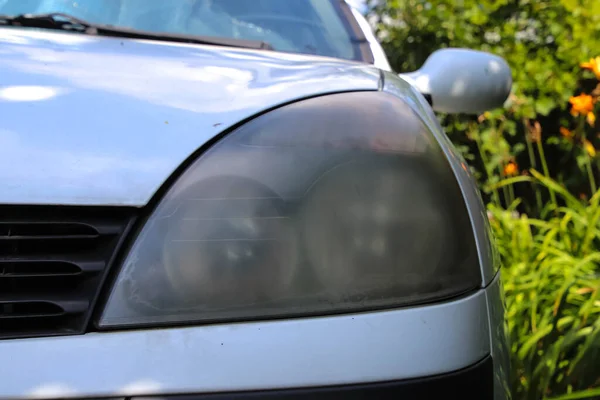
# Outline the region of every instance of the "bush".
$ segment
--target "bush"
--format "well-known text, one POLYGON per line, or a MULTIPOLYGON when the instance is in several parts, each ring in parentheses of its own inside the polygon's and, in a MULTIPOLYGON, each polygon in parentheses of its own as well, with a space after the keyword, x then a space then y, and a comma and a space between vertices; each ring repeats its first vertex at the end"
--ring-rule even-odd
POLYGON ((508 322, 508 336, 511 343, 513 395, 518 399, 537 399, 548 398, 567 399, 600 398, 600 267, 600 254, 596 250, 600 244, 600 191, 584 206, 555 182, 532 170, 536 182, 555 192, 568 206, 549 211, 551 215, 544 219, 534 219, 518 213, 513 206, 506 210, 490 204, 490 222, 496 237, 503 264, 502 275, 506 297, 506 314, 508 322))
MULTIPOLYGON (((587 127, 595 122, 594 108, 599 98, 584 93, 570 98, 572 116, 578 121, 576 131, 564 130, 564 136, 571 140, 580 140, 583 146, 585 167, 592 197, 587 202, 575 197, 561 184, 550 178, 541 138, 535 141, 544 174, 530 168, 528 175, 508 178, 493 186, 492 191, 504 190, 513 203, 508 209, 503 209, 498 202, 489 204, 490 221, 503 263, 502 271, 507 304, 508 336, 511 342, 512 373, 512 386, 516 399, 540 399, 544 398, 569 399, 600 398, 600 251, 600 192, 596 188, 592 159, 595 155, 595 147, 586 139, 587 127), (517 211, 519 200, 514 200, 514 186, 529 181, 536 198, 541 199, 542 189, 551 200, 537 211, 541 218, 531 218, 517 211)), ((591 69, 600 76, 600 57, 582 65, 586 69, 591 69)), ((505 168, 504 175, 516 175, 517 167, 508 168, 509 164, 505 168)), ((541 130, 538 123, 529 128, 534 132, 541 130)))

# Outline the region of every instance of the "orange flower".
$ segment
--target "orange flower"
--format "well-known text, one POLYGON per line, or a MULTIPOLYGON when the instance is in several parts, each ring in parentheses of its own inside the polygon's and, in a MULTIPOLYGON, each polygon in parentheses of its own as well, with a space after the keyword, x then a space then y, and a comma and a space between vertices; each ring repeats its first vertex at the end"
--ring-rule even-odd
POLYGON ((571 105, 571 114, 576 117, 580 115, 580 114, 585 116, 589 124, 592 125, 594 124, 596 118, 593 112, 594 106, 594 101, 593 97, 587 94, 582 94, 575 97, 570 97, 569 101, 571 105))
POLYGON ((568 129, 564 127, 560 127, 559 130, 561 135, 566 138, 570 138, 573 137, 573 132, 572 132, 568 129))
POLYGON ((584 147, 586 151, 589 155, 591 157, 595 157, 596 155, 596 150, 593 145, 592 143, 587 140, 584 140, 584 147))
POLYGON ((507 176, 512 176, 517 174, 518 172, 518 167, 516 163, 514 162, 509 162, 504 168, 504 174, 507 176))
POLYGON ((578 116, 580 114, 586 114, 593 111, 593 100, 592 96, 586 94, 582 94, 575 97, 570 97, 569 101, 572 107, 571 112, 574 116, 578 116))
POLYGON ((583 69, 589 70, 593 72, 597 79, 600 79, 600 56, 594 58, 590 58, 589 62, 584 62, 579 65, 583 69))

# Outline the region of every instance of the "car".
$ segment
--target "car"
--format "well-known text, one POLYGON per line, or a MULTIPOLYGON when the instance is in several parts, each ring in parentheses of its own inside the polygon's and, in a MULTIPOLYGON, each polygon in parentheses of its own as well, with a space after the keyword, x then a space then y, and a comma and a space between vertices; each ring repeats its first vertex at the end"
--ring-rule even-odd
POLYGON ((417 72, 395 75, 363 16, 340 0, 76 0, 0 0, 0 399, 128 399, 139 400, 392 398, 413 399, 508 399, 508 359, 499 264, 482 200, 467 165, 447 138, 434 112, 475 113, 502 106, 511 89, 510 69, 501 57, 469 49, 443 49, 435 52, 417 72))

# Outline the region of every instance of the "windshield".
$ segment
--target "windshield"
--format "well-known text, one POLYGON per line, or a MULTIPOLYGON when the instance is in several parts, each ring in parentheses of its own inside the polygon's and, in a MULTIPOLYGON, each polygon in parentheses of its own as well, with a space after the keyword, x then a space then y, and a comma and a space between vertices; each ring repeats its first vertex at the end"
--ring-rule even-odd
POLYGON ((110 25, 152 32, 221 37, 264 41, 268 43, 276 50, 290 52, 320 55, 361 61, 361 53, 357 41, 353 39, 351 27, 340 8, 340 0, 0 0, 0 14, 10 15, 48 13, 65 13, 92 23, 110 25))

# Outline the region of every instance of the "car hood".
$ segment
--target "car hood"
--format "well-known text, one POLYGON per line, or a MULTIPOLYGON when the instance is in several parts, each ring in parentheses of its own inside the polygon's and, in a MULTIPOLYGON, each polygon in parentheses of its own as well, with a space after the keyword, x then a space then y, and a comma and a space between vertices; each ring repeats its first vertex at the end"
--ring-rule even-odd
POLYGON ((89 36, 26 29, 0 28, 0 189, 0 204, 118 205, 144 206, 160 187, 187 158, 203 145, 228 128, 261 112, 288 102, 312 96, 343 91, 378 90, 381 72, 373 67, 335 59, 262 51, 89 36))

